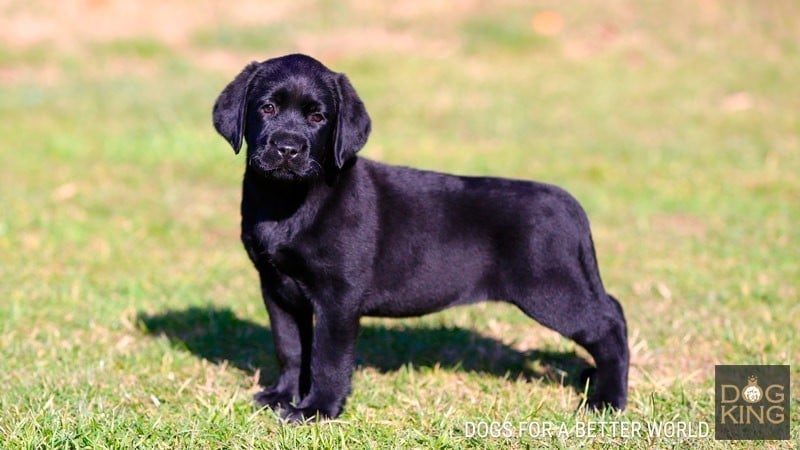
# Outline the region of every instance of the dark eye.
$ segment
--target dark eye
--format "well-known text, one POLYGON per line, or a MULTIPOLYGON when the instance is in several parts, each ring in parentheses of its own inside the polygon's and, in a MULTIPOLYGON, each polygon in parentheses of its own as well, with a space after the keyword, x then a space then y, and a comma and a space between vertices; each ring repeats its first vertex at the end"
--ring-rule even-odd
POLYGON ((308 118, 309 121, 315 123, 319 123, 324 122, 325 118, 321 113, 312 113, 308 118))
POLYGON ((262 111, 266 114, 271 116, 275 114, 276 110, 274 105, 270 103, 268 103, 262 107, 262 111))

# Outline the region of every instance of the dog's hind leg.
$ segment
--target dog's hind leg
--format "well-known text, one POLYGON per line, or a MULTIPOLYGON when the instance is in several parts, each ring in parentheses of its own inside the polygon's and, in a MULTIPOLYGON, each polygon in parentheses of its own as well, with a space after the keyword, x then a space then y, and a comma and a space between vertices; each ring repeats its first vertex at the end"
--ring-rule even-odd
POLYGON ((578 335, 572 337, 577 343, 587 349, 594 359, 597 367, 596 371, 589 377, 595 387, 595 392, 588 400, 587 405, 593 409, 599 409, 606 405, 619 409, 624 409, 627 398, 627 385, 629 362, 629 353, 626 324, 619 301, 606 293, 607 303, 611 305, 608 312, 601 313, 600 323, 605 322, 606 330, 596 335, 600 337, 589 337, 578 335))
POLYGON ((627 382, 629 358, 626 323, 620 304, 605 292, 601 284, 586 276, 586 271, 566 268, 550 268, 532 283, 528 292, 522 293, 517 289, 512 301, 525 313, 543 325, 556 331, 585 348, 593 356, 596 366, 595 374, 591 377, 594 390, 586 405, 593 409, 608 407, 624 409, 627 399, 627 382))

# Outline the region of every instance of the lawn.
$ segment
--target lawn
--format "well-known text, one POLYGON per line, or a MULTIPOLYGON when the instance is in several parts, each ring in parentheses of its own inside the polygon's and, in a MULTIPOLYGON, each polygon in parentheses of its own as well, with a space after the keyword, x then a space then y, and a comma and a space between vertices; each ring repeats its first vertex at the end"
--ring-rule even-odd
POLYGON ((0 387, 0 446, 8 448, 559 448, 748 447, 753 443, 714 441, 714 365, 719 364, 789 364, 793 381, 792 440, 759 442, 775 448, 795 448, 800 440, 800 341, 800 82, 800 3, 792 0, 617 1, 373 2, 359 1, 202 3, 105 0, 59 3, 11 0, 0 4, 0 387), (250 396, 278 375, 268 318, 261 302, 256 276, 239 241, 239 198, 244 162, 212 128, 210 109, 218 93, 248 62, 300 51, 349 76, 373 118, 373 133, 361 156, 393 163, 455 173, 532 179, 562 185, 581 201, 590 217, 604 282, 626 310, 632 356, 629 408, 621 414, 584 414, 575 410, 585 395, 577 375, 591 362, 585 351, 501 303, 464 307, 413 320, 364 319, 351 395, 340 420, 300 426, 283 425, 271 411, 254 411, 250 396), (540 433, 529 423, 577 427, 596 422, 710 424, 710 435, 691 437, 540 433), (482 436, 477 424, 512 424, 512 435, 482 436))

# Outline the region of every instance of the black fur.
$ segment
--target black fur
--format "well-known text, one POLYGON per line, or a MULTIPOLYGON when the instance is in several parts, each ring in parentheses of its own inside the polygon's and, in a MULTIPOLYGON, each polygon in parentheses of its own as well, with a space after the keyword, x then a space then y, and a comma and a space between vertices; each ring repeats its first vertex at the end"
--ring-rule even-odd
POLYGON ((247 164, 243 183, 242 216, 242 241, 259 274, 264 301, 269 314, 281 374, 275 385, 255 395, 256 403, 280 410, 289 421, 339 416, 349 391, 360 316, 414 317, 452 306, 490 299, 509 301, 535 320, 584 346, 595 359, 594 390, 588 406, 625 408, 629 357, 625 321, 620 304, 604 290, 599 274, 587 217, 578 202, 566 192, 552 185, 498 178, 462 177, 383 164, 354 156, 367 141, 371 119, 347 78, 305 55, 291 55, 248 65, 222 92, 213 108, 214 125, 238 153, 244 136, 247 146, 247 164))

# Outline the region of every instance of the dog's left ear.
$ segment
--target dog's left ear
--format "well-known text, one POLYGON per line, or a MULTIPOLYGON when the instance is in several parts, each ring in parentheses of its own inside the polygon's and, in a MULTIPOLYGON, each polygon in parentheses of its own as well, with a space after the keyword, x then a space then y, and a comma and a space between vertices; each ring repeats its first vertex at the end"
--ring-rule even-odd
POLYGON ((338 168, 342 168, 346 162, 354 156, 366 143, 371 130, 371 121, 364 105, 347 78, 344 74, 337 74, 335 79, 337 103, 336 125, 333 140, 333 150, 335 163, 338 168))
POLYGON ((213 108, 213 122, 216 129, 232 146, 236 154, 240 152, 244 131, 244 125, 246 118, 247 95, 250 84, 259 71, 259 63, 252 62, 231 82, 223 90, 216 101, 213 108))

